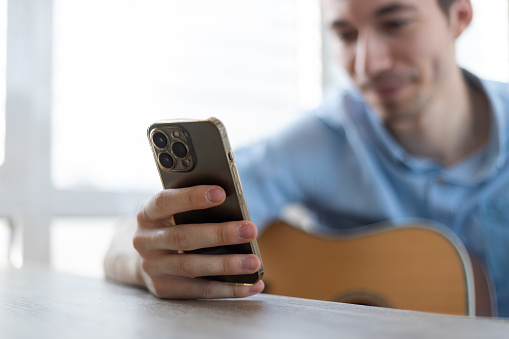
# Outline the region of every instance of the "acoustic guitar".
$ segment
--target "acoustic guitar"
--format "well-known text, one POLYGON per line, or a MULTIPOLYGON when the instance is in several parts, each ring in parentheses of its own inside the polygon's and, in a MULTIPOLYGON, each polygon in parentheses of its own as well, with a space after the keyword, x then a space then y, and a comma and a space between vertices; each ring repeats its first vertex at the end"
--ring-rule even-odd
POLYGON ((380 225, 368 227, 347 236, 323 236, 312 234, 282 222, 275 222, 262 232, 258 242, 264 266, 265 293, 315 299, 438 313, 462 315, 493 316, 496 312, 492 299, 491 284, 479 262, 467 252, 461 241, 444 229, 438 229, 427 224, 416 224, 401 226, 380 225))

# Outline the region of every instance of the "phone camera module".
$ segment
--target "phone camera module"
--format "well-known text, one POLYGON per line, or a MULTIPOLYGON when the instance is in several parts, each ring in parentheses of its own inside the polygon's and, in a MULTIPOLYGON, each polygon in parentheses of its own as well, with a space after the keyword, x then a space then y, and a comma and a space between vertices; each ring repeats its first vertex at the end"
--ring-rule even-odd
POLYGON ((161 149, 163 149, 168 145, 168 141, 166 137, 163 133, 159 132, 157 132, 153 134, 152 139, 155 146, 161 149))
POLYGON ((160 153, 158 159, 159 157, 159 161, 160 165, 166 169, 170 169, 173 168, 174 164, 174 161, 172 157, 167 153, 160 153))
POLYGON ((186 157, 188 153, 187 147, 181 142, 177 141, 172 144, 171 148, 174 155, 182 159, 186 157))

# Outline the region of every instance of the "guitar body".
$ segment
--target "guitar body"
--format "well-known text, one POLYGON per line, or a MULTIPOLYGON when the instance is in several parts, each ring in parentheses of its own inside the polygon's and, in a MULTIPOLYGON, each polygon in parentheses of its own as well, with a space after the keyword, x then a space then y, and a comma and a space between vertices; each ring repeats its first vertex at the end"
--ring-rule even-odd
POLYGON ((479 315, 489 316, 495 313, 491 301, 490 284, 478 262, 471 258, 459 240, 449 236, 444 232, 425 225, 390 226, 366 227, 355 235, 327 237, 310 234, 281 222, 270 225, 261 235, 258 242, 264 265, 266 289, 266 293, 315 299, 430 312, 463 315, 479 315))

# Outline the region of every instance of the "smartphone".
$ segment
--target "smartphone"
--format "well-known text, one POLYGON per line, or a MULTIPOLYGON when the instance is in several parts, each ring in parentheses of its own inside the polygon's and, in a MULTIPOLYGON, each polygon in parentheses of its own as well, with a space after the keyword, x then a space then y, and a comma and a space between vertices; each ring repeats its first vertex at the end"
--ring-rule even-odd
MULTIPOLYGON (((226 199, 221 205, 207 209, 184 212, 174 215, 175 224, 223 223, 227 221, 250 220, 249 214, 235 162, 225 128, 221 121, 214 117, 207 120, 168 120, 156 122, 149 126, 147 133, 162 184, 164 189, 189 187, 199 185, 219 185, 226 191, 226 199)), ((254 254, 261 258, 256 240, 249 243, 206 248, 191 251, 187 253, 210 254, 218 255, 227 254, 254 254)), ((263 277, 263 265, 258 272, 251 274, 202 277, 225 282, 239 284, 254 284, 263 277)))

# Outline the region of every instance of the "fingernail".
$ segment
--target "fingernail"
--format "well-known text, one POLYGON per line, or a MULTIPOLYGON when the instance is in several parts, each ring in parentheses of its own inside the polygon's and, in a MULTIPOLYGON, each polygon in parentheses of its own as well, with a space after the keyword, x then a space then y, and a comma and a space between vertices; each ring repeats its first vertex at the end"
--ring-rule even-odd
POLYGON ((242 239, 252 239, 255 235, 255 233, 253 229, 250 225, 244 224, 238 228, 238 236, 242 239))
POLYGON ((224 201, 224 193, 221 189, 213 188, 215 189, 211 189, 206 192, 206 199, 210 202, 214 203, 221 202, 223 199, 224 201))
POLYGON ((241 265, 244 270, 252 271, 258 268, 258 261, 256 258, 252 257, 246 257, 241 261, 241 265))
POLYGON ((262 292, 264 290, 265 286, 262 280, 260 280, 255 284, 250 286, 249 290, 250 290, 249 292, 253 294, 262 292))

